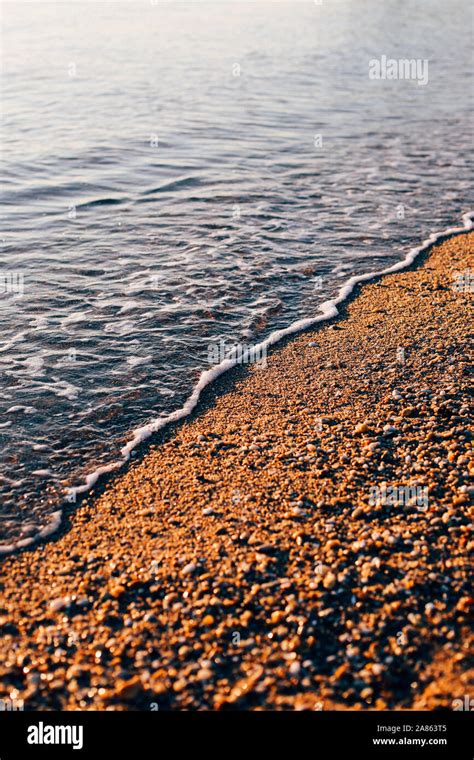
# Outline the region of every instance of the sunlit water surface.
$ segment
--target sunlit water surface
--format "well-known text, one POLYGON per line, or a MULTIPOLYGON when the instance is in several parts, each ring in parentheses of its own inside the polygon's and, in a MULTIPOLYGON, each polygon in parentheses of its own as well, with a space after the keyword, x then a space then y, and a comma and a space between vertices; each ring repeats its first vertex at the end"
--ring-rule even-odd
POLYGON ((66 487, 82 481, 86 472, 115 459, 134 428, 180 407, 208 362, 208 346, 218 341, 254 343, 298 319, 313 315, 351 274, 388 267, 432 232, 457 223, 469 206, 469 121, 470 19, 466 2, 325 2, 316 3, 217 3, 147 2, 3 4, 3 207, 1 240, 0 349, 0 542, 5 544, 35 536, 63 501, 66 487), (369 59, 381 57, 428 59, 429 82, 369 80, 369 59))

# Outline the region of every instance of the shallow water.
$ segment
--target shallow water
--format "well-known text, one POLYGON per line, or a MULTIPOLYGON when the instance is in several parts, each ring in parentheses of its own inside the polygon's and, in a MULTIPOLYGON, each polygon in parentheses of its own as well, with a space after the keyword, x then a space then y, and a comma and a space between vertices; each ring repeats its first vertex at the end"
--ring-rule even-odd
POLYGON ((317 314, 319 304, 335 295, 348 276, 393 265, 431 232, 461 223, 461 214, 470 208, 470 126, 469 121, 470 19, 467 2, 325 2, 321 4, 253 2, 63 3, 3 4, 3 205, 0 259, 0 446, 0 545, 35 537, 57 511, 68 486, 82 483, 86 473, 115 459, 135 428, 183 406, 203 369, 209 369, 209 348, 219 342, 252 344, 299 319, 317 314), (428 59, 429 81, 368 79, 369 59, 382 57, 428 59))

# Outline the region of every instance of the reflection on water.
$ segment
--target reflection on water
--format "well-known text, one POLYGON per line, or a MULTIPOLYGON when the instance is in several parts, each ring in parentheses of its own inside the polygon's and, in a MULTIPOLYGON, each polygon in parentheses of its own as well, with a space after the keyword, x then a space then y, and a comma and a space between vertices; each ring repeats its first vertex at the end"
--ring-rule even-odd
POLYGON ((1 533, 3 540, 34 535, 56 509, 65 487, 99 464, 113 460, 133 428, 182 405, 202 369, 208 367, 209 345, 220 341, 252 343, 299 318, 312 315, 350 274, 388 266, 432 231, 457 223, 469 205, 468 118, 469 27, 464 3, 435 0, 425 14, 426 3, 372 2, 276 3, 40 3, 4 5, 3 138, 3 203, 0 281, 0 444, 1 533), (383 56, 429 60, 429 83, 369 79, 369 60, 383 56))

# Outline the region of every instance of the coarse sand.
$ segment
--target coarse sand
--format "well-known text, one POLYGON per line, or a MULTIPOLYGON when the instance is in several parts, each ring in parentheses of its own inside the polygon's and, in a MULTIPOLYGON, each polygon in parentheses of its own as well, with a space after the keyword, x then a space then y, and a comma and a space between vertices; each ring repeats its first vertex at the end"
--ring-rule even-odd
POLYGON ((123 472, 108 479, 71 510, 58 534, 46 543, 2 560, 0 627, 0 696, 24 700, 26 709, 407 709, 452 708, 453 701, 473 692, 468 659, 470 624, 469 552, 472 548, 469 470, 472 466, 469 426, 469 344, 474 232, 453 237, 431 249, 417 266, 362 286, 338 319, 296 336, 268 354, 267 366, 237 367, 206 390, 197 411, 177 426, 159 434, 123 472))

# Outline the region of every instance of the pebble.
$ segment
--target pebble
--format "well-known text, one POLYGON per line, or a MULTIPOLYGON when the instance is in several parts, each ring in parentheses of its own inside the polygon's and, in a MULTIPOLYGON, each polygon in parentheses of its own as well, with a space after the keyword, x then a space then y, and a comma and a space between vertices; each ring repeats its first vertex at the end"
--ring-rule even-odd
POLYGON ((205 681, 210 680, 213 676, 213 674, 211 670, 207 668, 201 668, 197 673, 195 678, 199 681, 205 681))
POLYGON ((126 681, 119 681, 116 685, 115 691, 115 695, 120 699, 127 701, 132 700, 138 693, 141 688, 141 683, 139 678, 133 678, 126 681))
POLYGON ((296 506, 292 508, 291 512, 293 516, 298 517, 304 515, 305 513, 303 509, 300 507, 296 506))
POLYGON ((337 579, 335 575, 331 572, 328 572, 323 579, 323 586, 327 589, 332 589, 336 584, 337 579))
POLYGON ((59 611, 70 605, 71 598, 68 596, 59 598, 53 600, 49 602, 49 606, 52 611, 55 612, 59 611))
POLYGON ((289 667, 289 671, 290 675, 295 676, 299 675, 299 674, 301 670, 301 664, 297 661, 295 661, 291 663, 289 667))

